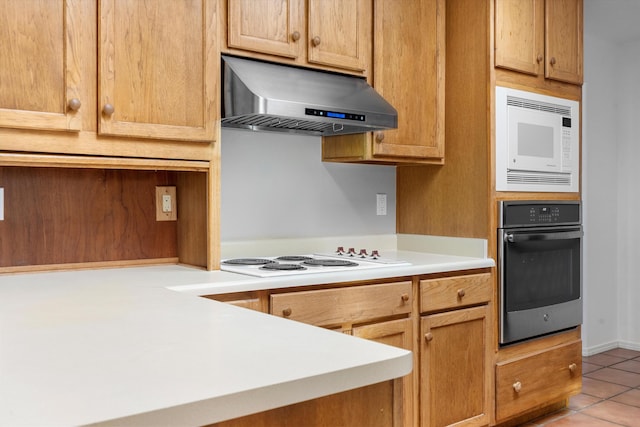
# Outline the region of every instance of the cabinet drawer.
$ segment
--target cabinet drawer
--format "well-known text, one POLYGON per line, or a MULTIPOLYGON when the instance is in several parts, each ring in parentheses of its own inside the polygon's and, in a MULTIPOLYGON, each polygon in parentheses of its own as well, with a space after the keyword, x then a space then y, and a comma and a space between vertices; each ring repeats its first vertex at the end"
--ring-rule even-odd
POLYGON ((319 326, 326 326, 359 323, 400 314, 410 313, 412 304, 411 281, 386 284, 361 286, 336 289, 319 290, 277 294, 271 296, 271 314, 319 326))
POLYGON ((503 420, 532 409, 546 405, 580 392, 581 388, 582 362, 582 342, 578 340, 539 353, 514 360, 498 363, 496 367, 496 414, 497 420, 503 420))
POLYGON ((492 284, 490 272, 472 275, 423 280, 420 281, 420 312, 427 312, 460 307, 483 303, 490 301, 492 294, 492 284))

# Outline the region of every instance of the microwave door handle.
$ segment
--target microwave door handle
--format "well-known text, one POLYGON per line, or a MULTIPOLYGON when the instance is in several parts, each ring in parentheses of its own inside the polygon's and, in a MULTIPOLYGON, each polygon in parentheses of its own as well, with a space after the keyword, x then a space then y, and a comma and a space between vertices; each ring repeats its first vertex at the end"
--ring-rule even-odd
POLYGON ((522 242, 526 241, 553 240, 565 240, 581 238, 585 234, 580 230, 575 231, 561 232, 544 233, 528 234, 523 234, 507 233, 504 238, 505 242, 514 243, 522 242))

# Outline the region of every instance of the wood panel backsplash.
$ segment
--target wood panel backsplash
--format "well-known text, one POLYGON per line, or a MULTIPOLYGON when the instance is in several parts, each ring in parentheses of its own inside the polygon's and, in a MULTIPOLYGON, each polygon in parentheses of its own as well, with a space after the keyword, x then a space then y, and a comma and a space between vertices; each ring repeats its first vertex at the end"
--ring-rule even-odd
POLYGON ((98 169, 0 167, 0 187, 4 188, 5 220, 0 222, 0 267, 9 267, 77 263, 125 261, 177 257, 177 222, 157 222, 155 212, 155 185, 176 185, 176 172, 98 169))

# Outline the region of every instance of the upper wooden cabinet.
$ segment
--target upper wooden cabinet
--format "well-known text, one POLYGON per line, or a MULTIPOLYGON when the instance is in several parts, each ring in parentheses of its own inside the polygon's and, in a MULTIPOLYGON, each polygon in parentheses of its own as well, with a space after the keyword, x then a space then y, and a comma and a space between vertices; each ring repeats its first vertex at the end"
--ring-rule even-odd
MULTIPOLYGON (((213 141, 217 133, 219 88, 219 50, 217 40, 218 0, 194 0, 165 3, 139 0, 98 0, 94 2, 75 0, 0 0, 0 43, 3 47, 0 66, 0 127, 39 130, 87 131, 105 135, 184 141, 213 141)), ((96 137, 89 141, 89 137, 81 132, 80 138, 65 140, 47 135, 52 141, 44 150, 89 154, 113 154, 109 148, 102 149, 96 137)), ((23 150, 43 151, 35 137, 32 141, 18 143, 23 150)), ((113 146, 125 145, 110 139, 113 146)))
POLYGON ((22 0, 2 0, 0 18, 0 44, 2 51, 0 58, 0 127, 71 131, 80 131, 82 124, 82 114, 93 107, 83 100, 79 92, 81 83, 79 70, 80 66, 79 45, 82 41, 82 34, 76 24, 79 20, 77 8, 73 0, 43 0, 26 2, 22 0))
POLYGON ((262 0, 258 2, 250 0, 228 0, 227 6, 228 10, 227 52, 242 54, 249 52, 256 54, 261 58, 298 65, 319 67, 365 75, 369 67, 371 55, 371 21, 372 11, 371 0, 262 0))
POLYGON ((228 47, 257 52, 293 59, 297 59, 301 56, 306 38, 304 12, 304 2, 297 0, 256 1, 248 0, 228 0, 228 36, 227 43, 228 47))
POLYGON ((374 28, 373 85, 378 92, 398 110, 398 129, 381 131, 371 135, 353 135, 324 138, 323 149, 323 159, 329 161, 355 161, 397 163, 444 163, 444 120, 445 96, 444 92, 445 0, 409 0, 400 2, 393 0, 374 0, 374 28))
POLYGON ((583 0, 545 0, 545 21, 546 27, 545 52, 547 60, 545 64, 545 77, 557 80, 579 84, 583 84, 583 0))
POLYGON ((496 0, 495 5, 495 66, 546 78, 580 85, 583 81, 583 0, 496 0))
POLYGON ((213 141, 215 133, 218 85, 215 73, 219 67, 215 33, 217 22, 217 1, 197 0, 173 2, 169 4, 139 0, 101 0, 99 10, 99 62, 98 105, 100 109, 99 134, 109 135, 186 140, 213 141))

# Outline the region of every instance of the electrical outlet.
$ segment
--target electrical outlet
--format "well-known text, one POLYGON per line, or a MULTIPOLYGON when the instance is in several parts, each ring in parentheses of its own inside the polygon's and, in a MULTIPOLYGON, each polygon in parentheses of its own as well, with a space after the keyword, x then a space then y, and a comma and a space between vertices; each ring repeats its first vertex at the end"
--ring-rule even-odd
POLYGON ((377 193, 376 196, 376 215, 381 216, 387 215, 387 194, 383 193, 377 193))
POLYGON ((177 220, 177 213, 176 190, 176 186, 156 186, 156 221, 173 221, 177 220))

